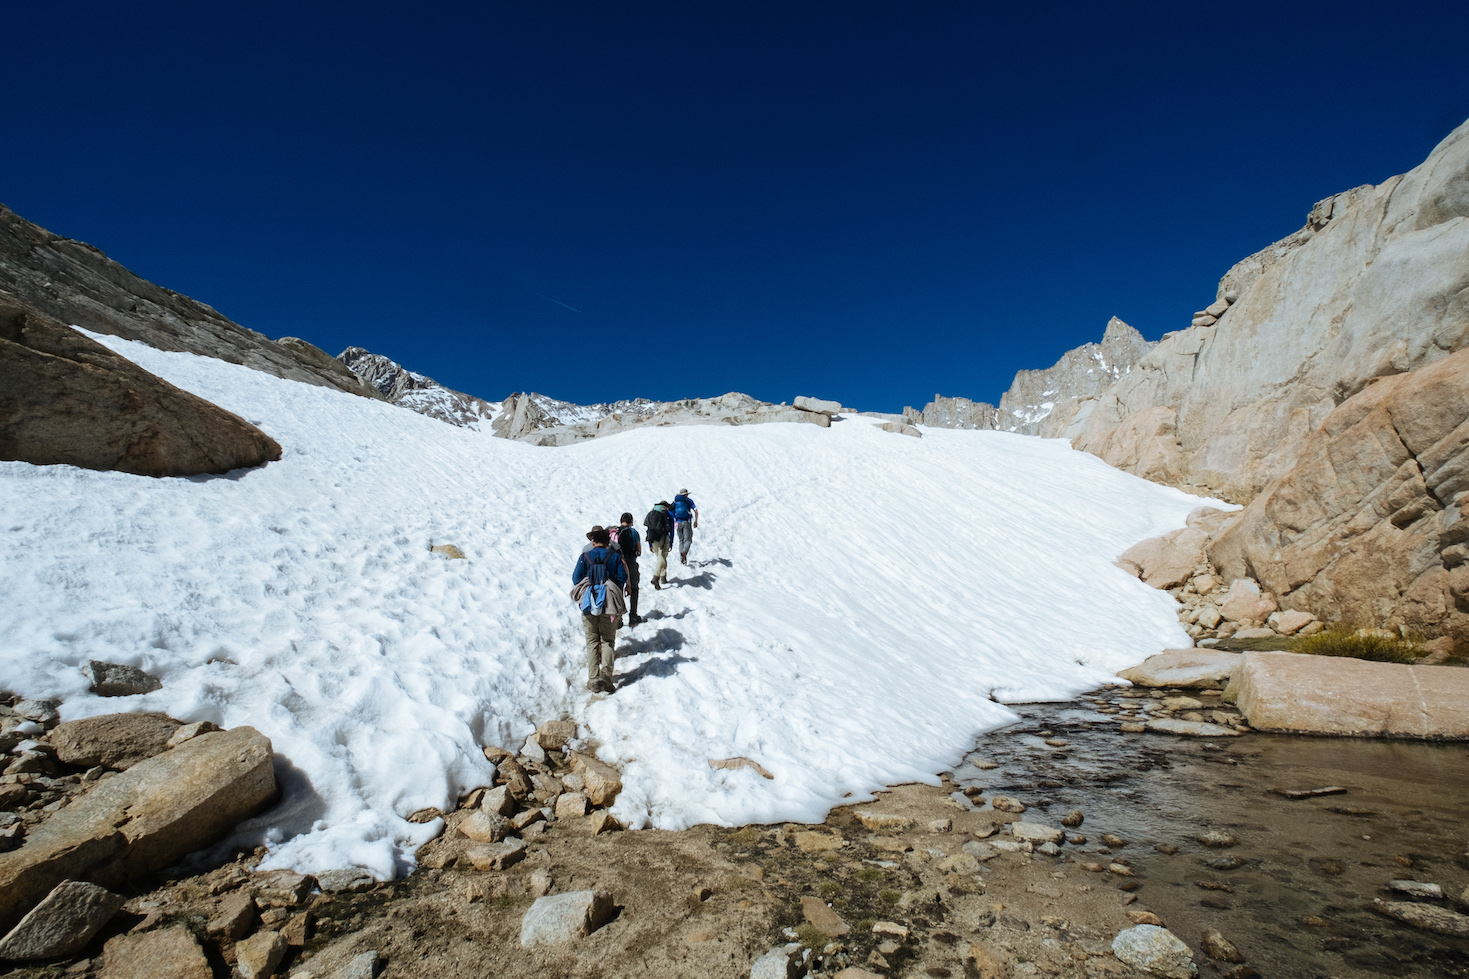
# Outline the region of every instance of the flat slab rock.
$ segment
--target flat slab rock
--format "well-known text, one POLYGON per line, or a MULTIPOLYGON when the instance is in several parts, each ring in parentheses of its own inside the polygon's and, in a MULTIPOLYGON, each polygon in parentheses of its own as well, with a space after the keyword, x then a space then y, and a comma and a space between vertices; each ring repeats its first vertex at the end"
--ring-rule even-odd
POLYGON ((1444 740, 1469 740, 1469 670, 1449 667, 1378 663, 1348 658, 1303 655, 1277 652, 1246 652, 1234 680, 1238 689, 1238 706, 1255 729, 1274 732, 1444 740))
POLYGON ((0 943, 0 960, 29 961, 57 958, 78 952, 118 912, 126 899, 92 883, 78 881, 65 881, 59 885, 38 905, 28 913, 0 943))
POLYGON ((611 896, 606 892, 589 890, 546 896, 536 900, 522 920, 521 945, 526 948, 542 945, 562 944, 584 937, 613 918, 615 910, 611 896))
POLYGON ((116 937, 106 943, 99 979, 213 979, 213 972, 202 950, 186 925, 176 925, 139 934, 129 934, 116 937))
POLYGON ((1195 648, 1192 649, 1168 650, 1150 657, 1141 664, 1121 672, 1116 675, 1139 686, 1152 687, 1209 688, 1222 686, 1239 666, 1242 654, 1195 648))
POLYGON ((1190 721, 1172 718, 1146 721, 1145 731, 1200 737, 1238 737, 1240 732, 1232 728, 1201 721, 1190 721))

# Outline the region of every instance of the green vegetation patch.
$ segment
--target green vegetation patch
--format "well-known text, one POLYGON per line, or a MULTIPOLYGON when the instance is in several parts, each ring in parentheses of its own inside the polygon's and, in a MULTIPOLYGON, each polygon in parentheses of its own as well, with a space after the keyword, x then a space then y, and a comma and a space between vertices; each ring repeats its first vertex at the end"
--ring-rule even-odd
POLYGON ((1292 651, 1310 655, 1348 657, 1377 662, 1396 663, 1413 663, 1424 655, 1424 651, 1414 643, 1405 639, 1328 630, 1312 636, 1301 638, 1296 642, 1292 651))

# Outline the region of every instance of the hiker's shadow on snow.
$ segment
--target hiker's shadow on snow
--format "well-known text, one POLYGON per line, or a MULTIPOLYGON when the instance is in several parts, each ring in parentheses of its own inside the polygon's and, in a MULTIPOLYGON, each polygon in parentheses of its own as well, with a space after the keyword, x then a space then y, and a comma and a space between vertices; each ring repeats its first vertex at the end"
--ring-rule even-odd
POLYGON ((673 652, 682 648, 687 643, 683 633, 671 628, 660 628, 653 636, 643 639, 630 639, 621 644, 616 658, 641 655, 653 652, 673 652))
POLYGON ((680 665, 684 663, 697 662, 697 657, 687 657, 675 652, 665 656, 651 659, 623 676, 618 685, 619 689, 624 688, 645 678, 667 678, 676 674, 680 665))
POLYGON ((713 559, 691 562, 691 566, 702 567, 713 564, 717 564, 727 568, 732 568, 733 564, 731 560, 727 558, 713 558, 713 559))
POLYGON ((688 578, 679 579, 675 579, 674 584, 681 586, 692 586, 710 590, 717 579, 716 575, 709 571, 704 571, 699 574, 688 578))
POLYGON ((648 620, 661 619, 667 618, 676 620, 684 618, 693 609, 685 608, 676 613, 670 613, 659 610, 651 610, 644 618, 648 620))

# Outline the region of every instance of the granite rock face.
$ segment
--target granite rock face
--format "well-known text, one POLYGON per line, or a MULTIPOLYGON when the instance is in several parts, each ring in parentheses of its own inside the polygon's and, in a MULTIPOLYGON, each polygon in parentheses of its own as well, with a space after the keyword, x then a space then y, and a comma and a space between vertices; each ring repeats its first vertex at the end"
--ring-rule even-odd
MULTIPOLYGON (((614 410, 591 419, 572 423, 554 422, 547 419, 577 417, 566 412, 553 416, 545 414, 543 406, 533 400, 536 396, 513 395, 505 401, 503 410, 494 423, 495 433, 545 446, 564 445, 591 438, 609 435, 643 426, 719 424, 737 425, 778 422, 801 422, 829 428, 832 417, 825 413, 763 402, 742 394, 732 392, 716 398, 690 399, 674 402, 633 402, 627 411, 614 410)), ((609 406, 569 406, 594 415, 609 406)))
POLYGON ((1469 344, 1469 131, 1468 122, 1449 135, 1418 168, 1375 187, 1358 187, 1315 205, 1303 229, 1237 264, 1220 281, 1218 299, 1226 304, 1212 324, 1193 326, 1165 337, 1133 371, 1095 399, 1074 435, 1074 444, 1136 474, 1206 488, 1229 499, 1247 501, 1296 464, 1312 434, 1335 409, 1376 379, 1406 373, 1444 358, 1469 344), (1119 441, 1119 433, 1130 426, 1132 435, 1119 441))
POLYGON ((239 364, 287 379, 331 387, 368 397, 379 396, 340 364, 294 345, 279 343, 235 323, 207 305, 141 279, 92 245, 54 235, 0 205, 0 291, 17 304, 66 324, 145 343, 160 350, 189 352, 239 364))
POLYGON ((148 476, 185 476, 223 473, 259 465, 281 458, 281 447, 265 433, 234 414, 162 380, 69 327, 0 293, 0 458, 42 465, 66 464, 97 470, 113 470, 148 476))
POLYGON ((1392 629, 1401 627, 1469 642, 1469 417, 1469 352, 1467 348, 1413 372, 1379 380, 1334 409, 1306 442, 1298 463, 1270 483, 1210 546, 1210 556, 1226 578, 1252 576, 1290 608, 1306 609, 1327 620, 1365 622, 1392 629))

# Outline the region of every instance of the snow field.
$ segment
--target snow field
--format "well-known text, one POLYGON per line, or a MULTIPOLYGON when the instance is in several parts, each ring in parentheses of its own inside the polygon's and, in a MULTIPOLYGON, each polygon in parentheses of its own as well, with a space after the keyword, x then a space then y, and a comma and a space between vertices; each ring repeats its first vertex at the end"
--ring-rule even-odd
POLYGON ((952 767, 980 732, 1013 719, 1001 702, 1068 698, 1165 647, 1188 644, 1171 599, 1111 566, 1112 558, 1138 540, 1177 528, 1202 500, 1116 471, 1064 444, 999 433, 926 430, 923 440, 883 432, 867 419, 844 418, 827 430, 802 424, 645 428, 560 449, 534 447, 447 425, 404 409, 202 358, 96 336, 143 367, 256 423, 284 446, 281 462, 220 477, 162 479, 0 462, 0 574, 9 596, 0 609, 0 686, 30 697, 59 698, 66 719, 124 710, 161 709, 181 719, 254 726, 273 739, 285 792, 283 804, 241 828, 236 842, 268 842, 268 865, 314 870, 358 865, 385 879, 411 868, 411 851, 439 828, 402 818, 491 780, 480 744, 516 748, 539 721, 572 715, 601 757, 622 768, 625 788, 613 812, 632 826, 819 820, 831 806, 952 767), (571 569, 590 525, 645 511, 687 485, 702 512, 689 567, 670 564, 671 588, 642 587, 643 626, 618 632, 618 693, 587 698, 580 620, 568 596, 571 569), (79 669, 91 658, 133 664, 162 678, 162 690, 126 699, 93 697, 79 669), (750 756, 776 777, 708 768, 709 759, 750 756), (448 562, 428 552, 430 543, 456 543, 469 560, 448 562))

